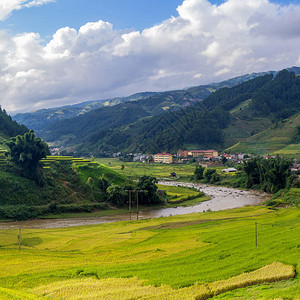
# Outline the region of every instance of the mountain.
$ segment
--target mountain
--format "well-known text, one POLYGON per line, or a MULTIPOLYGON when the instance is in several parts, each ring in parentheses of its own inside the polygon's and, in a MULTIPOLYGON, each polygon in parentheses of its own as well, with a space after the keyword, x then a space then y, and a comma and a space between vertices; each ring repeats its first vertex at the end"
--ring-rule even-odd
MULTIPOLYGON (((5 109, 2 109, 0 105, 0 142, 4 139, 8 139, 15 136, 20 135, 22 135, 29 130, 28 129, 27 127, 23 125, 19 125, 17 122, 12 120, 11 116, 10 116, 6 113, 5 109)), ((1 145, 0 148, 1 150, 1 145)))
POLYGON ((283 118, 290 117, 300 111, 300 78, 293 73, 283 70, 274 77, 270 74, 253 79, 231 88, 222 88, 211 94, 206 99, 191 106, 140 119, 130 124, 115 127, 108 130, 104 128, 99 130, 93 134, 87 135, 81 144, 77 147, 77 151, 84 154, 91 153, 97 154, 103 151, 111 152, 115 151, 142 152, 175 151, 179 148, 212 148, 222 149, 261 131, 266 129, 283 118))
MULTIPOLYGON (((147 92, 137 93, 127 97, 119 97, 108 99, 82 102, 77 104, 53 108, 38 110, 34 112, 22 113, 17 114, 12 118, 21 124, 25 124, 29 128, 38 131, 42 131, 58 121, 66 119, 70 119, 79 116, 97 108, 104 107, 108 107, 120 104, 121 103, 140 100, 153 97, 160 98, 167 98, 168 96, 175 97, 182 95, 184 97, 188 93, 194 97, 193 101, 200 101, 216 90, 225 87, 232 87, 241 83, 257 77, 269 74, 276 74, 275 70, 267 72, 254 73, 232 78, 222 82, 188 88, 183 90, 160 92, 147 92)), ((300 68, 292 67, 293 71, 300 74, 300 68)), ((166 110, 170 107, 166 105, 162 108, 166 110)), ((183 105, 187 105, 190 103, 183 103, 183 105)))
POLYGON ((260 132, 245 140, 238 143, 227 149, 227 151, 232 153, 236 152, 251 153, 259 155, 280 155, 291 158, 295 158, 300 159, 300 112, 291 117, 286 119, 275 122, 271 127, 264 131, 260 132))
MULTIPOLYGON (((275 122, 283 118, 288 118, 299 111, 299 79, 294 73, 285 70, 278 72, 273 71, 269 72, 249 74, 218 83, 168 92, 135 94, 127 98, 125 102, 90 110, 72 118, 62 119, 43 124, 40 128, 39 135, 48 142, 53 142, 57 145, 76 147, 77 154, 92 154, 99 155, 104 152, 116 152, 120 151, 135 152, 175 151, 179 148, 213 148, 222 149, 227 148, 268 128, 275 122)), ((81 110, 91 104, 89 102, 71 106, 81 110)), ((291 69, 300 74, 300 68, 294 67, 291 69)))
POLYGON ((39 131, 56 122, 63 119, 69 119, 86 113, 92 110, 96 109, 100 107, 107 107, 117 105, 117 104, 129 101, 134 101, 148 97, 156 93, 147 92, 143 93, 139 93, 132 95, 128 97, 119 97, 108 99, 103 100, 87 101, 72 105, 65 106, 45 109, 38 110, 33 112, 16 114, 13 118, 16 121, 21 124, 25 124, 29 128, 39 131))

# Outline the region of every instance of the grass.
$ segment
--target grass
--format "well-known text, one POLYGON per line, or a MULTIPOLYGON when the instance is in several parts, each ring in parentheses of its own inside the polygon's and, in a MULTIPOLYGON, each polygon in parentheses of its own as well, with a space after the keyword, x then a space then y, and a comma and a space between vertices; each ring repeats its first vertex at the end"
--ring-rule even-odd
POLYGON ((195 205, 199 203, 210 199, 210 197, 204 195, 200 192, 198 190, 180 186, 169 186, 158 184, 158 189, 163 190, 166 192, 166 198, 168 199, 169 205, 167 206, 176 206, 180 203, 180 206, 191 206, 195 205))
POLYGON ((97 162, 103 165, 107 166, 116 171, 132 179, 136 179, 141 177, 145 175, 149 176, 153 176, 157 178, 171 178, 169 173, 175 172, 180 179, 185 178, 190 178, 194 171, 195 167, 194 165, 169 164, 149 163, 151 164, 136 162, 129 162, 123 163, 125 162, 120 161, 116 158, 102 158, 100 159, 96 159, 97 162), (125 166, 124 170, 120 170, 123 164, 125 166))
POLYGON ((261 132, 251 137, 244 141, 242 141, 231 147, 226 150, 233 152, 252 153, 257 155, 278 154, 288 158, 300 158, 300 148, 299 144, 293 144, 291 141, 292 136, 294 135, 297 130, 297 128, 300 124, 300 113, 290 118, 277 123, 268 129, 261 132))
POLYGON ((22 250, 18 253, 17 230, 0 230, 0 257, 1 261, 0 278, 1 293, 12 295, 6 299, 38 299, 37 297, 57 299, 130 299, 137 297, 145 299, 194 299, 197 295, 200 300, 212 295, 231 298, 231 295, 241 295, 244 290, 250 300, 252 294, 265 299, 283 298, 294 299, 300 296, 300 281, 298 275, 292 280, 294 270, 299 274, 300 252, 300 210, 296 207, 286 209, 272 210, 260 206, 242 208, 225 211, 176 216, 165 218, 142 220, 138 223, 121 222, 80 227, 53 229, 22 229, 22 250), (258 225, 258 247, 255 246, 254 227, 256 221, 258 225), (263 287, 272 286, 272 291, 263 287), (283 279, 286 281, 272 282, 283 279))

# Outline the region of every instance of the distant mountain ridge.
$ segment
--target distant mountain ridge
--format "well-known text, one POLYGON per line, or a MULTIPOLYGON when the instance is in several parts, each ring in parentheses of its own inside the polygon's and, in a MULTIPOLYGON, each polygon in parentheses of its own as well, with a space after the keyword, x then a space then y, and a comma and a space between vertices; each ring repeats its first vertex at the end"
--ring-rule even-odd
POLYGON ((150 96, 155 93, 148 92, 143 93, 137 93, 132 95, 128 97, 117 97, 109 99, 91 101, 87 101, 79 103, 72 105, 68 105, 60 107, 51 108, 38 110, 33 112, 25 113, 19 113, 12 117, 14 120, 21 124, 25 124, 30 128, 38 131, 43 129, 53 123, 59 120, 72 118, 86 113, 94 109, 101 107, 113 106, 125 102, 130 101, 134 101, 145 98, 150 96))
POLYGON ((258 77, 231 88, 222 88, 213 93, 204 100, 192 106, 141 119, 129 125, 116 127, 109 130, 99 130, 95 133, 87 136, 76 150, 84 154, 92 153, 96 154, 102 151, 112 152, 116 151, 135 152, 148 152, 153 153, 161 151, 167 151, 176 152, 178 148, 215 148, 220 150, 234 143, 234 140, 241 141, 260 131, 265 130, 275 122, 300 112, 300 78, 284 69, 273 78, 273 74, 258 77))
MULTIPOLYGON (((293 73, 284 70, 279 72, 274 71, 250 74, 238 77, 219 83, 166 92, 136 94, 128 97, 126 101, 115 105, 102 107, 81 113, 75 117, 67 119, 62 118, 50 123, 45 123, 39 133, 41 137, 58 145, 76 147, 77 155, 99 155, 106 152, 149 152, 170 151, 175 152, 179 148, 215 148, 220 150, 229 147, 266 129, 282 118, 288 118, 300 111, 300 78, 293 73)), ((90 102, 75 105, 74 107, 85 108, 90 102)), ((294 67, 289 69, 300 75, 300 68, 294 67)))
MULTIPOLYGON (((108 107, 131 101, 136 101, 148 98, 153 96, 164 97, 169 94, 173 95, 175 93, 185 91, 195 95, 195 93, 200 97, 194 100, 197 101, 202 100, 212 92, 223 87, 232 87, 241 83, 257 77, 266 75, 267 74, 276 74, 278 71, 270 71, 266 72, 254 73, 236 77, 217 83, 212 83, 212 84, 196 86, 177 91, 155 92, 146 92, 136 93, 127 97, 117 97, 108 99, 82 102, 72 105, 67 105, 65 106, 38 110, 33 112, 23 113, 18 113, 12 118, 19 123, 25 125, 29 128, 38 131, 42 131, 59 120, 70 119, 101 107, 108 107)), ((300 74, 300 68, 296 67, 287 69, 296 73, 296 74, 300 74)))

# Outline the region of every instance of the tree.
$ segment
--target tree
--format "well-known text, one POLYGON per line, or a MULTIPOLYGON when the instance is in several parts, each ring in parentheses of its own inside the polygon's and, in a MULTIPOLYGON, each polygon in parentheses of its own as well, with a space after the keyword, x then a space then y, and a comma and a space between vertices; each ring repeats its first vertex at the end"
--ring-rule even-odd
POLYGON ((204 177, 205 177, 207 183, 209 183, 211 180, 214 173, 216 173, 216 169, 208 169, 205 173, 204 177))
POLYGON ((269 193, 275 193, 279 190, 288 187, 291 182, 291 172, 289 168, 292 163, 288 160, 283 159, 278 156, 276 158, 272 158, 268 160, 261 158, 255 158, 245 162, 244 166, 244 170, 247 176, 247 188, 253 188, 257 187, 269 193))
POLYGON ((151 176, 142 176, 139 181, 137 185, 138 189, 144 191, 139 193, 139 203, 141 204, 150 205, 157 204, 161 203, 161 199, 159 197, 157 193, 157 189, 156 183, 158 182, 156 178, 151 176))
POLYGON ((105 174, 102 174, 98 179, 98 184, 101 190, 105 192, 110 185, 110 181, 109 180, 105 174))
POLYGON ((39 179, 38 173, 38 169, 39 161, 43 158, 50 154, 49 149, 47 143, 36 137, 33 130, 31 130, 23 135, 24 136, 19 135, 10 139, 4 143, 10 148, 9 155, 13 163, 21 169, 23 176, 36 181, 39 179))
POLYGON ((224 166, 227 161, 228 161, 226 157, 224 156, 222 156, 221 161, 224 166))
POLYGON ((107 188, 106 192, 108 196, 108 200, 109 202, 118 206, 124 206, 128 200, 128 193, 123 189, 125 188, 116 185, 112 185, 107 188))
POLYGON ((203 166, 197 165, 194 171, 194 177, 192 177, 196 180, 200 180, 204 178, 204 172, 205 168, 203 166))

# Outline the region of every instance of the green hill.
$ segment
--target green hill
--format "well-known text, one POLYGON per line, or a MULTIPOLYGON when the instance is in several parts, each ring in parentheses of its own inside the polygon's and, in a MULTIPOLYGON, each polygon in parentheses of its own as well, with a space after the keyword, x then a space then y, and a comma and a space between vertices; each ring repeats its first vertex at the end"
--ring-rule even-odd
POLYGON ((98 180, 103 175, 108 179, 110 184, 123 185, 131 181, 124 176, 109 168, 83 159, 74 159, 71 157, 63 157, 51 156, 41 161, 43 168, 44 182, 41 186, 37 184, 32 180, 23 177, 19 175, 17 169, 7 163, 0 167, 0 219, 16 219, 20 220, 25 219, 39 217, 50 214, 89 212, 97 210, 102 210, 107 207, 105 203, 106 199, 105 193, 98 184, 98 180))
POLYGON ((17 122, 12 120, 11 116, 10 116, 6 113, 5 109, 2 109, 0 105, 0 141, 4 140, 2 139, 7 139, 11 137, 13 137, 17 135, 21 135, 28 131, 28 129, 27 127, 23 125, 19 125, 17 122))
MULTIPOLYGON (((75 150, 77 155, 101 155, 118 151, 151 153, 163 151, 175 152, 180 148, 214 148, 218 150, 223 150, 256 134, 267 129, 280 120, 288 118, 300 111, 300 78, 286 69, 279 72, 269 72, 262 74, 249 75, 217 84, 189 88, 184 90, 173 91, 149 94, 143 94, 144 98, 122 103, 112 106, 95 109, 71 119, 60 120, 43 129, 39 134, 46 140, 60 146, 72 146, 75 150)), ((299 68, 292 69, 299 73, 299 68)))
POLYGON ((140 93, 134 94, 128 97, 119 97, 108 99, 82 102, 74 105, 67 105, 67 106, 51 108, 38 110, 33 112, 23 113, 19 113, 12 117, 19 123, 24 124, 29 128, 38 131, 42 130, 54 123, 61 120, 73 118, 84 114, 92 110, 102 107, 108 107, 116 105, 124 102, 141 100, 156 93, 146 92, 144 93, 140 93))
POLYGON ((222 82, 192 87, 186 89, 162 92, 147 92, 139 93, 126 97, 121 97, 103 100, 83 102, 75 105, 39 110, 35 112, 17 114, 13 118, 20 123, 25 124, 30 128, 36 130, 39 135, 48 141, 59 141, 65 144, 74 144, 86 137, 87 134, 92 134, 97 132, 99 128, 105 130, 128 124, 136 121, 146 116, 154 116, 169 111, 173 111, 183 107, 191 106, 197 102, 201 101, 213 92, 224 87, 232 87, 249 80, 267 74, 273 74, 276 72, 270 72, 249 74, 230 79, 222 82))
MULTIPOLYGON (((272 74, 255 78, 231 88, 222 88, 213 93, 204 100, 192 106, 139 120, 126 126, 120 126, 109 131, 103 130, 88 137, 82 145, 78 147, 78 151, 98 153, 99 149, 107 151, 147 152, 168 151, 176 152, 178 148, 210 148, 223 149, 265 130, 283 118, 290 117, 300 111, 300 79, 293 73, 283 69, 275 78, 272 74)), ((291 139, 294 133, 290 132, 287 136, 291 139)))
POLYGON ((228 151, 233 152, 253 153, 258 155, 277 154, 290 158, 295 158, 300 159, 300 112, 287 119, 279 121, 274 124, 268 129, 261 132, 249 138, 244 141, 242 141, 227 149, 228 151))
MULTIPOLYGON (((251 135, 253 131, 257 132, 265 129, 269 127, 271 123, 270 119, 266 116, 261 116, 252 106, 252 100, 261 88, 273 80, 273 74, 255 78, 231 88, 222 88, 211 94, 204 100, 191 106, 174 111, 170 111, 159 115, 141 119, 135 122, 125 126, 120 126, 108 131, 103 129, 92 135, 88 136, 82 144, 78 146, 77 151, 87 153, 90 151, 96 154, 100 151, 150 152, 167 151, 171 151, 175 152, 180 148, 188 148, 193 147, 222 149, 228 144, 230 145, 251 135), (251 129, 242 131, 238 128, 234 129, 239 126, 251 129)), ((275 81, 280 85, 280 80, 275 81)))

